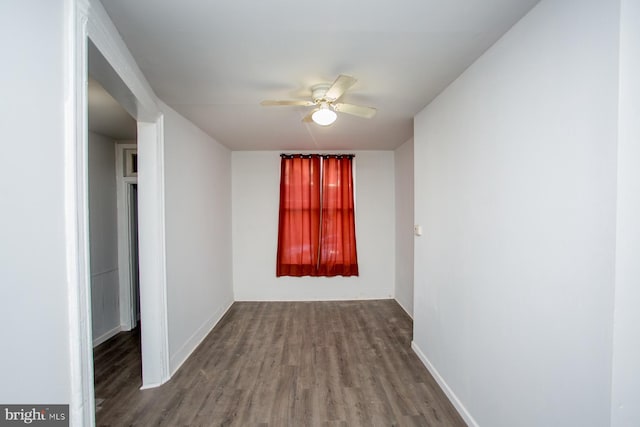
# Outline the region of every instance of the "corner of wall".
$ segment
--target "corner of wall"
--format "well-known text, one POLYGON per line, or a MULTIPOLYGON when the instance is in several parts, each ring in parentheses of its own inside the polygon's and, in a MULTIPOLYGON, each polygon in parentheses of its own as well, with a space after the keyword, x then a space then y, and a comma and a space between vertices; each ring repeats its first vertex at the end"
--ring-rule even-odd
POLYGON ((409 316, 413 318, 413 270, 414 256, 413 252, 414 238, 412 231, 413 227, 414 206, 413 175, 413 137, 393 151, 394 177, 395 186, 394 190, 395 206, 394 214, 395 230, 394 249, 395 253, 394 268, 394 297, 409 316))
POLYGON ((215 327, 230 308, 234 301, 232 298, 231 300, 220 306, 220 308, 214 312, 212 316, 203 323, 181 347, 181 348, 172 355, 170 361, 170 377, 172 377, 209 334, 215 327))

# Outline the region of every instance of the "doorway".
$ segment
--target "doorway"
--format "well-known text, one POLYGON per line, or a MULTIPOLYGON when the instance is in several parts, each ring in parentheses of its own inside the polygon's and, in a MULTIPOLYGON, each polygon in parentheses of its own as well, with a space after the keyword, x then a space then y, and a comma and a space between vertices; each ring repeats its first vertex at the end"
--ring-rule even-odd
POLYGON ((69 317, 70 371, 71 375, 69 411, 71 425, 94 425, 95 419, 92 320, 90 278, 89 233, 89 198, 86 174, 88 145, 87 102, 87 70, 100 71, 100 81, 127 111, 137 120, 139 161, 139 167, 145 174, 138 184, 138 217, 145 220, 139 222, 139 275, 141 324, 148 325, 142 329, 142 366, 143 388, 157 387, 170 379, 167 314, 164 197, 164 142, 163 117, 155 95, 99 2, 91 3, 68 1, 64 12, 65 26, 65 61, 68 71, 65 75, 65 92, 68 102, 64 104, 65 134, 65 186, 66 202, 65 218, 69 299, 69 317), (100 64, 89 64, 89 52, 92 48, 101 54, 93 56, 100 64))
POLYGON ((137 183, 128 185, 129 201, 129 239, 130 255, 131 293, 132 297, 131 306, 132 313, 131 314, 133 321, 134 328, 138 327, 140 320, 140 298, 139 275, 138 230, 138 196, 137 183))
POLYGON ((116 160, 115 165, 117 185, 118 237, 119 293, 119 305, 121 330, 126 331, 134 329, 140 320, 140 313, 141 300, 140 291, 139 242, 139 205, 137 158, 137 145, 135 141, 128 141, 115 143, 115 152, 116 160))
POLYGON ((131 330, 135 325, 134 307, 140 306, 140 325, 142 368, 142 388, 158 387, 169 379, 168 332, 166 306, 166 280, 164 226, 164 149, 163 116, 158 110, 155 102, 145 109, 145 100, 139 97, 148 86, 144 83, 135 80, 135 76, 123 76, 117 72, 111 62, 123 61, 116 69, 130 69, 137 67, 128 62, 129 56, 119 50, 108 52, 114 46, 107 40, 102 51, 98 38, 105 37, 104 33, 95 34, 95 39, 89 31, 87 42, 87 70, 117 102, 120 106, 136 120, 137 144, 118 144, 116 155, 118 168, 116 176, 124 178, 118 181, 119 200, 118 223, 119 245, 118 249, 120 289, 120 323, 123 330, 131 330), (138 254, 136 268, 131 269, 130 242, 128 227, 130 213, 127 207, 131 189, 126 185, 136 183, 137 243, 134 247, 138 254), (132 278, 139 284, 135 288, 131 286, 132 278), (139 289, 137 295, 131 289, 139 289), (124 77, 134 79, 126 82, 124 77), (138 176, 137 170, 145 172, 138 176), (124 212, 119 206, 125 206, 124 212), (133 275, 135 269, 139 273, 133 275))
POLYGON ((88 88, 88 165, 87 170, 89 210, 89 243, 91 258, 90 273, 91 307, 92 314, 90 321, 93 338, 94 395, 96 415, 98 420, 104 403, 108 404, 114 393, 110 384, 124 379, 115 375, 122 375, 134 387, 140 387, 142 383, 139 319, 138 219, 137 164, 131 162, 137 146, 137 123, 90 73, 88 88))

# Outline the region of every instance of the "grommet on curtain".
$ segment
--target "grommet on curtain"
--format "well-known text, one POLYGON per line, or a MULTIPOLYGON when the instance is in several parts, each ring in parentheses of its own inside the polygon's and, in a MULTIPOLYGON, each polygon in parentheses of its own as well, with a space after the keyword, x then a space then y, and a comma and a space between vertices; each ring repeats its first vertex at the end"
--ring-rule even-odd
POLYGON ((341 154, 343 153, 337 154, 308 154, 296 153, 298 154, 281 153, 279 157, 287 159, 298 158, 309 158, 318 157, 326 159, 330 158, 334 158, 341 159, 346 158, 351 159, 355 157, 355 154, 341 154))

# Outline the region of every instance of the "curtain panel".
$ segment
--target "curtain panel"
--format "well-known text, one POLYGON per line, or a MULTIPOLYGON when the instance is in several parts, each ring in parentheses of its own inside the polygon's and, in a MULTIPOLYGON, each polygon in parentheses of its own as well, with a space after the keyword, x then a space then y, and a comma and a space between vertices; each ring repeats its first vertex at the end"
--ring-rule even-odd
POLYGON ((281 161, 280 204, 276 276, 358 276, 358 269, 355 230, 355 214, 353 190, 353 155, 283 155, 281 161))

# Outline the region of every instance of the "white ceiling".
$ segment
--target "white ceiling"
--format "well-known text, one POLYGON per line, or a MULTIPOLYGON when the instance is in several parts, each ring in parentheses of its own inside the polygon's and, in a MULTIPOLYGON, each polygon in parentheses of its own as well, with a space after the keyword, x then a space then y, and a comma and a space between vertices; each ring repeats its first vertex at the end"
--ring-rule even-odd
POLYGON ((214 1, 192 0, 102 0, 103 4, 156 94, 165 102, 217 140, 234 150, 394 149, 413 136, 413 117, 528 11, 536 4, 538 0, 401 0, 375 2, 368 0, 326 0, 322 3, 294 0, 240 0, 214 1), (340 74, 354 75, 358 80, 341 101, 377 107, 379 113, 371 120, 340 114, 336 123, 326 128, 300 121, 311 107, 260 107, 259 102, 266 99, 308 99, 313 84, 332 81, 340 74))

